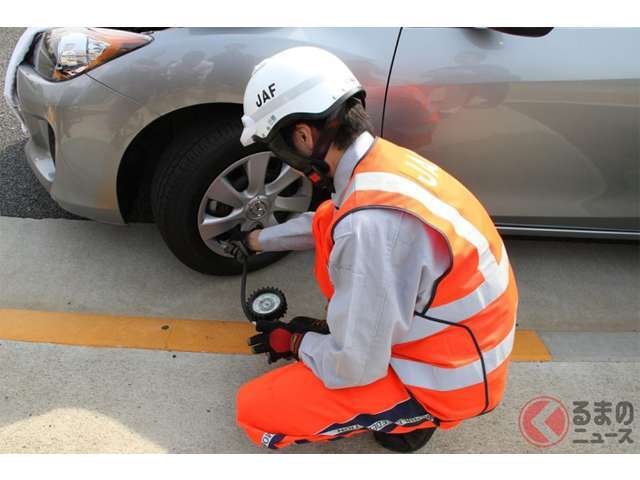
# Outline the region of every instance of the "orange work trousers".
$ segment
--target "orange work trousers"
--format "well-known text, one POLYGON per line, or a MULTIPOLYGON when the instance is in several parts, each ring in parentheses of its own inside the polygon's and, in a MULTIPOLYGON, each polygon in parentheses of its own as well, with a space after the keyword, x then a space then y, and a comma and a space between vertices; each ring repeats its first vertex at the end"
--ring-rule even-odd
POLYGON ((420 428, 433 428, 438 423, 410 393, 400 381, 394 371, 390 367, 387 376, 368 385, 335 389, 326 388, 321 380, 301 360, 273 370, 242 385, 237 394, 236 403, 236 421, 256 445, 273 449, 277 449, 293 444, 334 440, 373 430, 396 433, 404 433, 420 428))

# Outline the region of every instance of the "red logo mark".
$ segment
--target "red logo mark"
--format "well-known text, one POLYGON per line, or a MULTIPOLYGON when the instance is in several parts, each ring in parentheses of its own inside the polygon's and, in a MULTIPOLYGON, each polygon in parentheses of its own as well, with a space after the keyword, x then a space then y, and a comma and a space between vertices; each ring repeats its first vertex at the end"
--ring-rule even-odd
POLYGON ((561 442, 566 435, 569 427, 569 417, 566 409, 562 403, 557 399, 547 396, 535 397, 527 403, 521 410, 519 418, 519 428, 524 438, 530 443, 538 447, 544 448, 553 446, 561 442))

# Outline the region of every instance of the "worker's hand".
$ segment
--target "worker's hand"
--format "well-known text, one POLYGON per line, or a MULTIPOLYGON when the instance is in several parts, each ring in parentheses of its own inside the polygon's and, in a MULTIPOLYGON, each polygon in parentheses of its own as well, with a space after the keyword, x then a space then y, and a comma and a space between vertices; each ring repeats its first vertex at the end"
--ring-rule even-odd
POLYGON ((286 323, 278 321, 257 321, 255 325, 257 331, 262 333, 253 336, 249 338, 248 343, 252 348, 252 352, 256 354, 264 353, 268 353, 268 359, 270 364, 282 358, 288 359, 292 357, 299 361, 298 352, 299 348, 305 333, 293 331, 290 326, 286 323))
POLYGON ((246 258, 256 253, 256 250, 253 249, 249 241, 249 235, 254 233, 257 230, 247 231, 242 231, 239 226, 232 230, 227 238, 224 242, 224 251, 234 257, 237 261, 242 263, 246 258))
POLYGON ((247 236, 246 241, 250 249, 254 251, 254 252, 258 252, 263 250, 258 240, 258 237, 260 233, 261 229, 257 227, 257 229, 250 231, 247 236))
POLYGON ((329 328, 326 320, 322 319, 317 319, 309 317, 303 316, 297 316, 292 319, 288 324, 291 331, 298 332, 309 332, 309 331, 322 334, 330 334, 329 328))

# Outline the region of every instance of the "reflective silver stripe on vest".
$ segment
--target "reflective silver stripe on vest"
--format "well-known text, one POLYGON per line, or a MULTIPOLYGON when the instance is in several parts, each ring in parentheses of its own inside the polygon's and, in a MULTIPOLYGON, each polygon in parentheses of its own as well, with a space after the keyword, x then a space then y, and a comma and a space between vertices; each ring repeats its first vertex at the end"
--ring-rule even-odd
MULTIPOLYGON (((480 359, 461 367, 453 368, 438 367, 422 362, 391 357, 390 364, 400 379, 405 385, 440 391, 448 391, 475 385, 484 381, 480 359)), ((483 352, 483 356, 487 375, 502 364, 512 351, 515 332, 515 322, 509 334, 497 345, 493 349, 483 352)))
MULTIPOLYGON (((484 282, 475 290, 464 297, 440 306, 429 309, 428 316, 452 322, 460 322, 479 313, 506 291, 509 284, 509 261, 503 244, 500 264, 498 264, 490 248, 487 240, 476 227, 467 220, 453 207, 445 203, 425 188, 413 181, 399 175, 383 172, 368 172, 355 175, 344 198, 356 191, 374 190, 401 194, 413 198, 434 214, 450 222, 457 234, 464 238, 477 249, 479 257, 478 269, 483 274, 484 282)), ((416 317, 408 334, 399 342, 402 343, 426 337, 446 328, 446 325, 431 322, 420 317, 416 317)))
MULTIPOLYGON (((506 290, 509 284, 509 262, 505 249, 503 245, 501 259, 497 269, 476 289, 464 297, 444 305, 431 308, 425 314, 430 317, 451 322, 458 323, 475 316, 500 297, 506 290)), ((433 335, 450 326, 449 325, 432 321, 416 315, 408 332, 397 343, 403 343, 413 341, 433 335)))
POLYGON ((349 190, 356 191, 374 190, 401 194, 412 198, 421 203, 434 214, 450 222, 458 235, 464 238, 477 249, 479 256, 478 268, 485 278, 489 277, 493 269, 497 268, 497 262, 489 247, 489 243, 476 227, 461 215, 455 208, 441 200, 424 187, 409 179, 399 175, 385 172, 367 172, 355 175, 349 190))

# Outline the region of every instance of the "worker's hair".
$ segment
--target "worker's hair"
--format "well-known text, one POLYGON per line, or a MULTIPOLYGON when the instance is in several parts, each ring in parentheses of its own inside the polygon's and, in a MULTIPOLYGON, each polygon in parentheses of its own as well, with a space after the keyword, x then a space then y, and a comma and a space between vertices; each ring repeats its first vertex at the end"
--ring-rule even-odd
POLYGON ((350 97, 345 103, 345 111, 343 121, 337 133, 333 143, 340 150, 344 150, 361 134, 366 131, 373 135, 374 131, 371 121, 360 99, 356 97, 350 97))
MULTIPOLYGON (((374 134, 374 129, 370 119, 360 99, 354 96, 346 100, 345 105, 345 110, 342 123, 336 134, 333 144, 340 150, 346 150, 357 137, 365 131, 374 134)), ((291 139, 296 123, 305 123, 319 130, 323 128, 326 119, 318 119, 316 120, 301 120, 290 125, 284 128, 282 132, 284 138, 290 146, 294 146, 291 139)))

